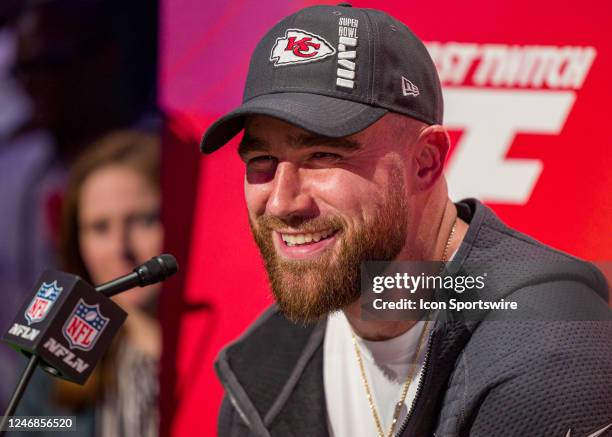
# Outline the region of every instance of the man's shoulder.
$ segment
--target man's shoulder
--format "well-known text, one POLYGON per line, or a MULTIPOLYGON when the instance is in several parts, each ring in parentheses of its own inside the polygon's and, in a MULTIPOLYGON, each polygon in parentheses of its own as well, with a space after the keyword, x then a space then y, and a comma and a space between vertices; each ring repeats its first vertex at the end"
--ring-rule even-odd
POLYGON ((544 284, 575 283, 575 288, 591 290, 594 298, 598 296, 606 303, 608 299, 608 285, 604 276, 593 264, 549 246, 505 224, 491 209, 474 199, 468 199, 458 203, 458 211, 471 221, 464 242, 457 255, 464 270, 482 270, 487 271, 488 280, 495 292, 499 294, 498 298, 506 297, 517 290, 528 289, 541 292, 547 288, 544 284))
POLYGON ((298 324, 287 319, 274 304, 267 308, 245 331, 242 335, 223 349, 219 354, 215 365, 218 373, 230 372, 237 375, 254 375, 258 373, 258 369, 267 373, 276 373, 280 380, 284 381, 285 373, 289 372, 302 355, 315 330, 319 330, 324 327, 324 322, 308 324, 298 324))
POLYGON ((464 241, 470 250, 471 262, 475 261, 480 257, 497 257, 501 256, 500 260, 529 258, 535 257, 548 260, 571 262, 583 262, 579 258, 552 247, 508 225, 500 219, 492 209, 475 199, 465 199, 457 203, 459 217, 469 220, 470 227, 464 241))
POLYGON ((289 320, 281 313, 276 304, 273 304, 265 309, 248 327, 238 338, 226 346, 220 354, 229 358, 238 355, 245 355, 255 357, 269 353, 269 349, 277 349, 286 343, 289 349, 301 350, 301 347, 296 346, 307 340, 317 324, 301 324, 295 323, 289 320))
POLYGON ((321 347, 325 324, 324 321, 314 324, 303 325, 291 322, 273 305, 265 310, 238 339, 227 346, 220 352, 215 364, 215 370, 231 401, 241 414, 248 414, 252 421, 254 417, 263 417, 270 412, 273 405, 277 404, 292 382, 297 381, 307 364, 321 347))

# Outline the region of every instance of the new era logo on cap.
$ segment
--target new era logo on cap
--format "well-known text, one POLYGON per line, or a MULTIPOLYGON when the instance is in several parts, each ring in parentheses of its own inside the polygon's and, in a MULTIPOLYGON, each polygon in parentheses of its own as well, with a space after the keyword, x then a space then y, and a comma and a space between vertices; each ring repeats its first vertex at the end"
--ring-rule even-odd
POLYGON ((403 96, 417 96, 419 95, 419 91, 418 87, 411 82, 411 81, 406 78, 402 76, 402 90, 403 96))
POLYGON ((285 36, 277 38, 270 55, 270 61, 274 62, 274 66, 278 66, 303 63, 321 60, 336 53, 336 49, 323 38, 317 35, 298 29, 289 29, 285 31, 285 36))

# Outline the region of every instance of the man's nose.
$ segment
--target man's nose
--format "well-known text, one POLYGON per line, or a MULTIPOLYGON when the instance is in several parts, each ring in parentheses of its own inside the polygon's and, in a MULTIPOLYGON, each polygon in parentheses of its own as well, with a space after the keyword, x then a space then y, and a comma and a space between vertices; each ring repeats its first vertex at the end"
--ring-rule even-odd
POLYGON ((282 162, 278 164, 274 177, 272 190, 268 199, 267 212, 272 215, 278 217, 284 217, 310 215, 313 204, 311 196, 304 191, 304 183, 299 167, 290 162, 282 162))

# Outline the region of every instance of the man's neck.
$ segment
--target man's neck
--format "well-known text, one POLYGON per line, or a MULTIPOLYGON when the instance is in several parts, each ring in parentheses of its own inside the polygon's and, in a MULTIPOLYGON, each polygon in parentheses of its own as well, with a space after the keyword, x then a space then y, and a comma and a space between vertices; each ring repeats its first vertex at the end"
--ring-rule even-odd
MULTIPOLYGON (((442 260, 444 256, 444 252, 448 242, 448 247, 445 254, 449 256, 458 249, 467 231, 468 227, 467 223, 457 217, 457 213, 455 205, 449 200, 445 208, 441 218, 436 232, 428 239, 433 243, 424 249, 419 260, 442 260), (449 243, 449 237, 454 224, 455 226, 455 231, 452 238, 449 243)), ((388 321, 384 321, 362 320, 361 315, 360 301, 359 300, 342 309, 348 320, 357 335, 362 338, 372 341, 381 341, 394 338, 406 332, 416 324, 416 320, 388 321)))

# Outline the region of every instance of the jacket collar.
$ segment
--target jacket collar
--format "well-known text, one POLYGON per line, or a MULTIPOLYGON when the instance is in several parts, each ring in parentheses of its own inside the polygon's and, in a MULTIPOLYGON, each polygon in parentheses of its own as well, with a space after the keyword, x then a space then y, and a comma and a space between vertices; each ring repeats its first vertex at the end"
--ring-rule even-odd
MULTIPOLYGON (((291 402, 302 403, 295 397, 312 398, 306 404, 308 408, 300 409, 301 424, 319 424, 326 434, 326 421, 324 397, 320 389, 323 385, 322 362, 322 342, 325 330, 325 321, 304 326, 293 323, 284 317, 273 304, 241 337, 221 351, 215 364, 216 371, 230 400, 244 421, 258 435, 267 436, 272 423, 278 420, 279 414, 291 398, 291 402), (297 384, 303 377, 306 372, 314 384, 297 384), (320 365, 308 366, 311 364, 320 361, 320 365)), ((282 414, 280 421, 286 420, 287 416, 282 414)), ((314 433, 308 435, 326 435, 319 433, 314 433)))

